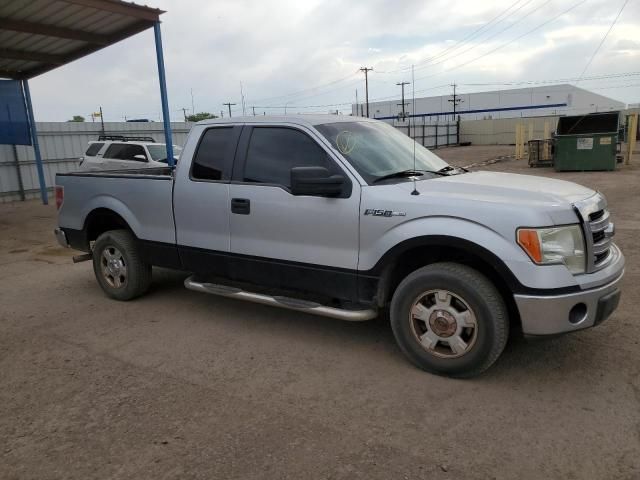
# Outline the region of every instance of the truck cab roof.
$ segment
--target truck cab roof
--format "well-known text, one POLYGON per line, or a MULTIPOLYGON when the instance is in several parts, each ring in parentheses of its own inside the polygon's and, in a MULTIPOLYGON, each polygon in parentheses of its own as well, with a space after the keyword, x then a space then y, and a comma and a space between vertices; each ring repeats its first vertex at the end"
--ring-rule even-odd
POLYGON ((298 114, 294 115, 270 115, 244 116, 240 117, 208 119, 198 122, 198 125, 233 124, 240 124, 249 123, 254 124, 259 123, 270 124, 287 123, 306 126, 311 126, 326 124, 330 123, 364 121, 374 122, 374 119, 363 117, 347 115, 321 114, 303 115, 305 114, 298 114))

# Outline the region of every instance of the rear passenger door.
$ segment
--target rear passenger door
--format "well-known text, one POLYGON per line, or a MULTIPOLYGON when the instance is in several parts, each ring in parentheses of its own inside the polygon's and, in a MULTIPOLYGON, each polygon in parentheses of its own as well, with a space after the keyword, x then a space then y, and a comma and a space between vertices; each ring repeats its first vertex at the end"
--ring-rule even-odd
POLYGON ((178 161, 174 191, 174 211, 176 227, 176 238, 182 262, 187 270, 199 273, 227 276, 227 269, 225 260, 230 248, 229 211, 229 184, 231 177, 233 159, 242 127, 230 125, 218 126, 194 126, 190 135, 197 135, 199 140, 195 142, 187 141, 181 157, 182 161, 178 161), (185 161, 191 157, 191 162, 185 161))

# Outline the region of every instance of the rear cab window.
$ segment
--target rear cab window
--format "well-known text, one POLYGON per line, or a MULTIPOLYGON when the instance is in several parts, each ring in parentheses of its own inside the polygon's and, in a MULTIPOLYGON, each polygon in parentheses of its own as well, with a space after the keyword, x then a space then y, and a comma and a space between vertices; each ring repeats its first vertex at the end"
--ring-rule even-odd
POLYGON ((230 179, 229 159, 233 157, 238 136, 236 128, 229 126, 215 127, 205 130, 200 139, 191 167, 191 179, 205 181, 226 181, 230 179))

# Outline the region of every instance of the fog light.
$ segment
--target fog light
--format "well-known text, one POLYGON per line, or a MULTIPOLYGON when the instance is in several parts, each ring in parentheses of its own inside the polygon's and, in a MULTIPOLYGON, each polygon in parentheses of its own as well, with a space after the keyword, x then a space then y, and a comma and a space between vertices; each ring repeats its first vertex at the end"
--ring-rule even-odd
POLYGON ((578 303, 570 310, 569 315, 569 322, 575 325, 581 322, 586 319, 587 313, 587 306, 583 303, 578 303))

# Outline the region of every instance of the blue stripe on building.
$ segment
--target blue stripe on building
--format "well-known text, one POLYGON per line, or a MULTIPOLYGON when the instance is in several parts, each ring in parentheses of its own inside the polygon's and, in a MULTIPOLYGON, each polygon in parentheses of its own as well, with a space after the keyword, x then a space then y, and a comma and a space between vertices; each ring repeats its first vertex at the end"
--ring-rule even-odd
MULTIPOLYGON (((458 115, 478 113, 500 112, 505 111, 524 110, 528 110, 548 108, 556 108, 569 106, 566 103, 556 103, 558 104, 536 105, 532 105, 508 107, 504 107, 487 109, 467 110, 455 112, 458 115)), ((407 115, 407 118, 439 116, 452 115, 454 112, 450 111, 446 112, 423 113, 407 115)), ((397 119, 398 115, 393 116, 376 117, 374 118, 382 120, 391 119, 397 119)))

